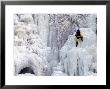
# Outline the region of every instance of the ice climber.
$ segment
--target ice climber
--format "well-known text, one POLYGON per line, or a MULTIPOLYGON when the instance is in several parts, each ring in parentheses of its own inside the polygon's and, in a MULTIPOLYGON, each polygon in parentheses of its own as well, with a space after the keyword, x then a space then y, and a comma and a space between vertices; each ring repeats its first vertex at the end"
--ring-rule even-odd
POLYGON ((75 36, 76 38, 76 48, 78 45, 78 41, 81 41, 79 40, 83 41, 83 36, 82 36, 80 31, 79 28, 76 32, 75 36))

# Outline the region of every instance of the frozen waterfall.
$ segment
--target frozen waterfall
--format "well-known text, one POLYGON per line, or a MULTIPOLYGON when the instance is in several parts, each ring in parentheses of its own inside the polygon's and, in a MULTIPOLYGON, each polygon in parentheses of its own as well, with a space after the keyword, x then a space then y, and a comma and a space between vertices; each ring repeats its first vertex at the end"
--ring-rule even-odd
POLYGON ((82 28, 80 29, 83 35, 83 40, 84 38, 83 42, 81 42, 83 41, 79 42, 78 47, 76 47, 75 38, 74 34, 69 36, 67 41, 60 51, 60 54, 61 62, 64 67, 64 71, 69 75, 76 75, 74 76, 79 75, 79 76, 84 75, 88 75, 92 73, 94 73, 92 74, 96 73, 96 52, 97 54, 96 49, 96 34, 90 29, 84 28, 82 28))
POLYGON ((94 14, 14 14, 14 59, 15 75, 21 76, 24 75, 29 76, 33 75, 40 76, 79 76, 96 75, 97 73, 97 33, 96 35, 97 29, 97 16, 94 14), (80 28, 81 33, 83 37, 83 41, 79 41, 78 43, 78 47, 76 47, 75 34, 77 28, 80 28), (28 72, 32 70, 32 74, 28 72), (22 73, 23 69, 25 71, 22 73))

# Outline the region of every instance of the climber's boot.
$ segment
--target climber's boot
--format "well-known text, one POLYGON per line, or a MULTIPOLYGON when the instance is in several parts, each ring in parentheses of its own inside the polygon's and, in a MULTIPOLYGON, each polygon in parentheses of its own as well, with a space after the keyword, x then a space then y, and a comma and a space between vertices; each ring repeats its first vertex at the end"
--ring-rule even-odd
POLYGON ((78 45, 78 41, 76 41, 76 48, 78 45))

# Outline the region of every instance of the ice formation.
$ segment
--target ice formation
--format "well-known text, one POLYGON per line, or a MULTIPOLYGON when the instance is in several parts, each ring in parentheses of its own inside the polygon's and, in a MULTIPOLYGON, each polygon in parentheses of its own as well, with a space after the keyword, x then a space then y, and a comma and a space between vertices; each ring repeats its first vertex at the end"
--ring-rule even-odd
POLYGON ((65 69, 64 71, 69 75, 79 75, 79 76, 83 75, 87 75, 91 72, 95 71, 96 74, 96 34, 91 30, 86 28, 82 28, 80 29, 82 33, 84 38, 83 42, 79 42, 79 44, 77 48, 75 44, 75 39, 74 41, 75 37, 74 34, 69 36, 67 41, 60 51, 60 56, 62 65, 64 65, 64 69, 65 69))
POLYGON ((97 22, 97 16, 94 14, 14 14, 14 59, 15 75, 20 76, 24 75, 29 76, 33 75, 40 76, 87 76, 96 75, 97 71, 97 33, 97 22), (75 31, 79 28, 83 36, 83 42, 81 41, 78 42, 78 47, 76 47, 75 35, 75 31), (23 69, 27 67, 31 68, 34 73, 35 74, 27 73, 21 73, 19 72, 23 69))

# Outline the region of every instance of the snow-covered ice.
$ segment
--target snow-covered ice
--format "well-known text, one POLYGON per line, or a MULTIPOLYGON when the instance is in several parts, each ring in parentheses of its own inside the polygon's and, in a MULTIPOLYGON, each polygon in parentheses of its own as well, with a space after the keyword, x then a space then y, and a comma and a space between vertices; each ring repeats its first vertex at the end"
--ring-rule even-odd
POLYGON ((92 76, 97 75, 97 25, 97 15, 93 14, 14 14, 14 61, 15 75, 20 76, 26 75, 27 76, 77 76, 92 76), (75 31, 79 28, 83 37, 83 41, 78 41, 78 47, 76 47, 75 35, 75 31), (34 74, 28 73, 19 74, 21 73, 19 72, 26 67, 30 67, 33 70, 34 74))

